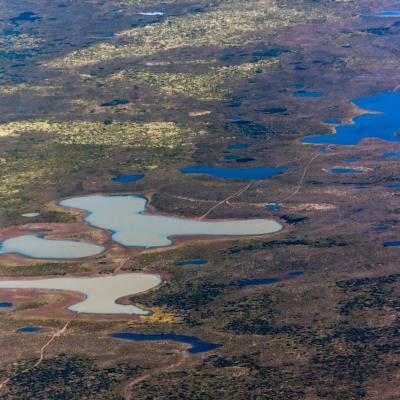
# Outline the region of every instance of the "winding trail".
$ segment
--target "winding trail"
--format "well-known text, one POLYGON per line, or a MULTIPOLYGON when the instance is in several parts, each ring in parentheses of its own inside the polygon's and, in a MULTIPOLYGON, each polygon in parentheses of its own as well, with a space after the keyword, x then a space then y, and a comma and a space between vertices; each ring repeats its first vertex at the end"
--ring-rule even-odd
MULTIPOLYGON (((71 323, 73 321, 79 316, 79 313, 76 313, 71 319, 67 321, 63 327, 52 334, 52 335, 46 343, 41 347, 39 351, 40 355, 39 358, 35 364, 31 367, 23 371, 22 372, 22 373, 26 373, 36 368, 41 364, 44 359, 45 351, 48 346, 57 338, 63 335, 66 331, 68 327, 71 323)), ((4 389, 9 382, 11 378, 7 378, 1 382, 0 385, 0 391, 4 389)))
POLYGON ((238 191, 230 195, 224 199, 213 206, 205 213, 201 216, 200 215, 199 220, 201 220, 208 216, 211 212, 223 204, 229 202, 231 199, 240 195, 249 189, 252 185, 252 183, 249 183, 238 191))
POLYGON ((130 381, 126 384, 124 388, 123 393, 125 400, 134 400, 134 398, 131 389, 136 385, 142 382, 155 375, 158 375, 162 373, 167 372, 178 367, 184 363, 188 359, 188 354, 186 350, 181 353, 179 359, 175 363, 155 369, 130 381))
POLYGON ((305 179, 307 173, 309 168, 313 162, 323 154, 324 153, 317 153, 311 158, 305 166, 302 174, 298 184, 293 192, 279 201, 279 202, 283 202, 288 200, 292 198, 296 195, 298 194, 301 189, 305 179))

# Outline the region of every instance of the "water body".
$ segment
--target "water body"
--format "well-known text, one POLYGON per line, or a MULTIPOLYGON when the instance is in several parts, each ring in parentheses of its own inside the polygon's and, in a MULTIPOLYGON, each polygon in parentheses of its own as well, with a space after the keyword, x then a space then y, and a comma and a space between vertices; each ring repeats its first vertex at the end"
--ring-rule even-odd
POLYGON ((238 144, 234 144, 227 146, 227 150, 238 150, 245 149, 249 147, 249 145, 245 143, 236 143, 238 144))
POLYGON ((30 280, 8 280, 0 281, 0 289, 24 289, 65 290, 83 293, 87 297, 82 301, 67 308, 74 312, 92 314, 126 314, 149 315, 150 312, 132 305, 117 304, 116 300, 126 296, 144 292, 158 286, 161 282, 161 278, 157 275, 137 273, 116 275, 86 278, 88 277, 70 277, 30 280))
POLYGON ((181 169, 181 172, 185 174, 203 174, 222 179, 241 180, 261 180, 268 179, 275 175, 281 174, 289 168, 287 167, 265 167, 243 168, 227 168, 208 166, 189 166, 181 169))
POLYGON ((277 211, 281 210, 282 206, 278 204, 274 203, 268 203, 270 204, 266 204, 268 205, 266 206, 268 210, 273 211, 277 211))
POLYGON ((13 306, 13 303, 11 302, 0 302, 0 308, 9 308, 13 306))
POLYGON ((153 12, 139 12, 138 15, 147 16, 162 16, 166 13, 159 11, 155 11, 153 12))
POLYGON ((331 173, 336 174, 341 174, 356 173, 360 173, 361 171, 361 170, 353 168, 338 167, 336 168, 331 168, 330 171, 331 173))
POLYGON ((130 183, 135 182, 139 180, 144 178, 144 174, 134 174, 130 175, 120 175, 112 179, 114 182, 123 183, 130 183))
POLYGON ((384 158, 399 157, 400 157, 400 151, 395 151, 397 152, 385 152, 383 155, 384 158))
POLYGON ((313 98, 322 97, 324 92, 314 91, 299 90, 293 93, 295 94, 292 94, 296 97, 302 97, 313 98))
POLYGON ((38 212, 31 212, 29 213, 24 213, 20 215, 27 218, 32 218, 40 216, 40 213, 38 212))
POLYGON ((177 266, 181 266, 198 265, 203 265, 208 264, 208 260, 202 259, 194 259, 192 260, 187 260, 177 261, 176 264, 177 266))
POLYGON ((234 161, 241 158, 240 156, 236 155, 226 155, 225 157, 224 155, 224 160, 227 161, 234 161))
POLYGON ((356 163, 360 161, 359 159, 355 158, 351 159, 347 159, 343 160, 343 162, 348 163, 356 163))
POLYGON ((400 247, 400 241, 392 241, 384 243, 384 247, 400 247))
POLYGON ((386 188, 395 189, 400 189, 400 183, 395 183, 393 184, 389 184, 385 185, 386 188))
POLYGON ((366 113, 353 119, 353 124, 343 124, 337 127, 335 133, 328 133, 316 136, 305 137, 302 141, 303 143, 318 144, 357 145, 363 138, 376 138, 392 142, 400 142, 400 137, 398 133, 400 130, 400 92, 386 92, 353 100, 353 104, 366 111, 366 113))
POLYGON ((201 341, 199 338, 193 336, 179 335, 171 333, 167 334, 143 334, 127 332, 110 333, 110 337, 118 339, 136 341, 166 341, 168 340, 188 344, 192 346, 186 351, 193 354, 205 352, 216 349, 222 345, 217 344, 209 343, 201 341))
POLYGON ((385 11, 375 14, 375 16, 382 17, 400 17, 400 11, 385 11))
POLYGON ((37 235, 32 234, 30 235, 23 235, 11 238, 4 241, 0 244, 0 254, 11 253, 17 253, 31 258, 48 259, 75 259, 93 256, 101 253, 105 250, 103 246, 96 245, 91 243, 68 240, 49 240, 37 235))
POLYGON ((120 99, 114 99, 108 102, 104 102, 99 105, 103 107, 108 107, 120 105, 124 105, 129 103, 129 100, 125 99, 120 99))
POLYGON ((89 213, 85 218, 88 223, 96 227, 111 231, 113 240, 125 246, 143 247, 147 248, 154 247, 168 246, 172 244, 171 236, 197 236, 201 235, 214 236, 228 236, 257 235, 272 233, 281 230, 282 226, 276 221, 265 219, 231 220, 217 221, 204 221, 182 218, 146 214, 147 199, 139 196, 120 196, 90 195, 92 196, 77 197, 61 201, 60 205, 67 207, 85 210, 89 213))
POLYGON ((26 333, 36 333, 40 331, 41 329, 40 327, 32 326, 27 326, 29 327, 24 327, 17 329, 17 332, 26 333))
POLYGON ((305 273, 301 271, 295 271, 288 273, 285 277, 281 278, 274 277, 264 278, 259 278, 240 280, 238 283, 239 287, 243 287, 261 285, 269 285, 277 283, 288 280, 294 279, 303 275, 305 273))

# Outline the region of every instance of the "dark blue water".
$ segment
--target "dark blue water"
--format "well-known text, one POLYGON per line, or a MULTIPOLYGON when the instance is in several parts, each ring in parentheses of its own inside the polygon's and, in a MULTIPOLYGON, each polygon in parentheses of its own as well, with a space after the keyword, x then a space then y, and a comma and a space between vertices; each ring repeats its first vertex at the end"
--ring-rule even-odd
POLYGON ((400 241, 390 241, 392 242, 388 242, 384 243, 384 247, 400 247, 400 241))
POLYGON ((337 167, 339 168, 331 168, 330 171, 331 173, 335 174, 339 174, 356 173, 360 173, 361 171, 357 169, 351 168, 337 167))
POLYGON ((245 143, 237 143, 239 144, 234 144, 227 146, 227 149, 230 150, 236 150, 245 149, 249 147, 249 145, 245 143))
POLYGON ((267 206, 266 206, 268 210, 273 211, 277 211, 281 210, 282 206, 278 204, 274 203, 269 203, 271 204, 267 204, 267 206))
POLYGON ((386 188, 397 189, 399 189, 400 187, 400 183, 397 183, 393 184, 389 184, 385 185, 386 188))
POLYGON ((378 232, 385 232, 389 230, 389 227, 385 225, 381 225, 376 227, 375 228, 374 226, 373 231, 378 232))
POLYGON ((202 259, 195 259, 191 260, 187 260, 177 261, 176 264, 178 266, 198 265, 203 265, 208 263, 208 260, 202 259))
POLYGON ((224 160, 229 161, 233 161, 241 158, 240 156, 236 155, 226 155, 225 157, 224 155, 224 160))
POLYGON ((108 336, 118 339, 136 341, 162 341, 169 340, 189 344, 193 346, 186 351, 193 354, 213 350, 221 346, 220 344, 207 343, 202 341, 198 338, 193 336, 177 335, 172 333, 166 334, 142 334, 127 332, 120 332, 116 333, 113 333, 108 336))
POLYGON ((111 179, 115 182, 122 183, 128 183, 135 182, 139 180, 144 178, 144 174, 134 174, 132 175, 120 175, 115 178, 111 179))
POLYGON ((292 94, 296 97, 305 97, 314 98, 323 96, 323 92, 315 91, 311 91, 299 90, 293 93, 295 94, 292 94))
POLYGON ((340 122, 342 121, 333 119, 329 119, 322 122, 324 122, 324 123, 332 125, 339 125, 342 123, 340 122))
POLYGON ((11 302, 0 302, 0 308, 5 308, 12 307, 13 305, 13 303, 11 302))
POLYGON ((362 190, 371 188, 371 185, 369 184, 357 184, 353 186, 357 189, 358 189, 362 190))
POLYGON ((395 157, 400 157, 400 151, 396 151, 398 152, 385 152, 383 155, 384 158, 395 157))
POLYGON ((261 180, 270 178, 275 175, 281 174, 289 168, 287 167, 266 167, 244 168, 224 168, 209 166, 189 166, 181 169, 181 172, 185 174, 203 174, 222 179, 243 180, 261 180))
POLYGON ((125 99, 114 99, 108 102, 104 102, 100 104, 100 106, 105 107, 109 107, 119 105, 129 104, 129 100, 125 99))
POLYGON ((17 329, 17 332, 30 333, 36 333, 40 331, 41 329, 40 327, 32 326, 27 326, 29 327, 25 327, 17 329))
POLYGON ((18 16, 11 18, 10 19, 11 22, 15 24, 17 24, 20 22, 33 22, 37 20, 41 20, 42 18, 35 13, 33 12, 23 12, 18 15, 18 16))
POLYGON ((400 11, 386 11, 382 12, 375 14, 377 16, 382 17, 399 16, 400 16, 400 11))
POLYGON ((259 285, 269 285, 273 284, 287 280, 294 279, 304 274, 304 272, 300 271, 295 271, 288 273, 285 277, 281 278, 274 277, 266 278, 261 278, 247 279, 238 281, 238 283, 239 287, 243 287, 259 285))
POLYGON ((314 136, 307 137, 302 140, 303 143, 320 144, 357 145, 363 138, 379 138, 383 140, 394 142, 400 142, 400 136, 397 134, 400 130, 400 91, 382 93, 372 96, 365 97, 353 100, 353 103, 361 109, 373 111, 376 114, 367 113, 353 119, 353 124, 346 124, 338 126, 334 134, 330 133, 314 136))

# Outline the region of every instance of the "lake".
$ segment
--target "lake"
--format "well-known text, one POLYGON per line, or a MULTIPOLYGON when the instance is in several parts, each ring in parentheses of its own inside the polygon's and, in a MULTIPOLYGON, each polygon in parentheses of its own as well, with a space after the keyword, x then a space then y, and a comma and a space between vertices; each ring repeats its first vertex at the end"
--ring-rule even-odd
POLYGON ((361 173, 361 170, 353 168, 337 167, 329 169, 331 170, 329 171, 334 174, 340 174, 357 173, 361 173))
POLYGON ((123 297, 140 293, 147 291, 156 287, 161 283, 161 279, 158 275, 139 273, 130 273, 118 275, 95 277, 72 277, 52 278, 29 280, 6 280, 0 281, 0 289, 35 289, 69 291, 83 293, 86 298, 82 301, 68 307, 68 309, 74 312, 92 314, 125 314, 148 315, 151 313, 133 305, 117 304, 116 300, 123 297))
POLYGON ((321 97, 323 96, 323 92, 315 91, 311 91, 299 90, 293 93, 294 96, 297 97, 314 98, 321 97))
POLYGON ((366 111, 366 113, 354 118, 352 124, 344 124, 337 126, 335 133, 327 133, 320 135, 303 138, 301 143, 316 144, 355 145, 365 138, 375 138, 393 142, 400 142, 400 137, 398 133, 400 130, 400 92, 393 91, 391 92, 386 92, 353 100, 353 103, 358 107, 366 111))
POLYGON ((208 260, 202 259, 195 259, 191 260, 185 260, 177 261, 175 264, 178 266, 198 265, 204 265, 208 263, 208 260))
POLYGON ((139 180, 144 178, 144 174, 134 174, 130 175, 120 175, 112 179, 114 182, 121 183, 130 183, 135 182, 139 180))
POLYGON ((37 234, 32 234, 28 235, 22 235, 4 240, 0 245, 0 254, 11 253, 17 253, 31 258, 48 259, 74 259, 90 257, 101 253, 106 249, 102 246, 86 242, 67 240, 48 240, 37 234))
POLYGON ((29 327, 24 327, 17 329, 17 332, 26 333, 36 333, 40 331, 41 329, 40 327, 32 326, 27 326, 29 327))
POLYGON ((60 202, 60 206, 84 210, 89 213, 84 219, 90 224, 99 228, 111 231, 113 240, 125 246, 146 248, 168 246, 173 244, 172 236, 231 236, 262 235, 280 231, 283 227, 278 222, 267 219, 227 220, 218 221, 193 219, 146 214, 147 200, 143 197, 131 195, 121 196, 93 195, 67 199, 60 202))
POLYGON ((386 242, 384 243, 384 247, 400 247, 400 241, 389 241, 391 242, 386 242))
POLYGON ((13 303, 11 302, 0 302, 0 308, 9 308, 13 306, 13 303))
POLYGON ((230 168, 207 166, 189 166, 181 169, 181 172, 185 174, 202 174, 211 176, 215 178, 225 179, 230 180, 261 180, 268 179, 274 176, 282 173, 286 171, 289 167, 265 167, 243 168, 230 168))
POLYGON ((193 354, 196 353, 200 353, 212 350, 222 346, 218 344, 209 343, 202 341, 198 338, 193 336, 182 335, 178 335, 173 333, 163 334, 144 334, 128 332, 120 332, 116 333, 113 333, 108 336, 117 339, 136 341, 166 341, 168 340, 188 344, 192 346, 186 351, 193 354))

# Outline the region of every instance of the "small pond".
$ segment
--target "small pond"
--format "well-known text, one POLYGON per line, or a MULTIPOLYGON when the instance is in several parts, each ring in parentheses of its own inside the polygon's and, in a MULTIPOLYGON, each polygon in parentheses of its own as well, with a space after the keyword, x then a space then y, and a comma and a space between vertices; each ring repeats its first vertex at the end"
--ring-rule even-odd
POLYGON ((181 172, 185 174, 202 174, 211 176, 215 178, 237 180, 262 180, 271 178, 272 176, 280 174, 286 171, 289 167, 265 167, 243 168, 228 168, 208 166, 189 166, 181 169, 181 172))
POLYGON ((32 326, 26 326, 28 327, 24 327, 17 329, 17 332, 26 333, 36 333, 40 331, 41 329, 40 327, 32 326))
POLYGON ((130 183, 135 182, 144 178, 144 174, 132 174, 130 175, 120 175, 112 179, 114 182, 121 183, 130 183))
POLYGON ((202 259, 195 259, 191 260, 185 260, 177 261, 175 264, 178 266, 198 265, 204 265, 208 263, 208 260, 202 259))
POLYGON ((182 335, 178 335, 173 333, 163 334, 144 334, 128 332, 119 332, 110 334, 110 337, 117 339, 136 341, 166 341, 168 340, 188 344, 192 346, 186 351, 191 354, 206 352, 217 348, 221 346, 220 344, 215 344, 202 341, 198 338, 193 336, 182 335))

